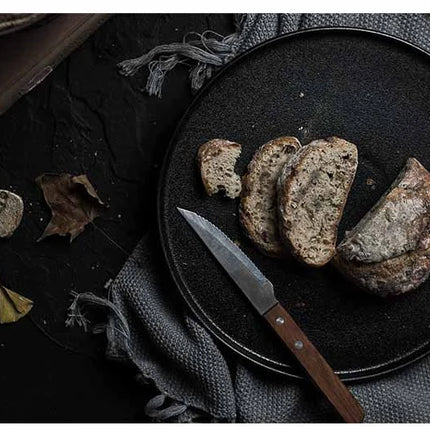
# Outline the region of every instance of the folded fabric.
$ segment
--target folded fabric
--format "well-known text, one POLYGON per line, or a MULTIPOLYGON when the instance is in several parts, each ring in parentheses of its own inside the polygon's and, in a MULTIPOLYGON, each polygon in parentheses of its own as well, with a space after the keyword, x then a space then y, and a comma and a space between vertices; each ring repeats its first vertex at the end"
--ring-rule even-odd
MULTIPOLYGON (((160 269, 163 256, 156 235, 147 235, 141 241, 111 286, 111 302, 118 313, 111 313, 107 331, 109 344, 107 354, 110 358, 134 364, 142 377, 156 385, 161 395, 153 399, 147 406, 146 413, 155 419, 182 422, 205 419, 230 422, 335 422, 338 418, 322 396, 309 383, 293 382, 286 377, 256 367, 221 349, 207 332, 189 313, 182 298, 165 270, 160 269)), ((430 358, 425 358, 416 364, 397 373, 374 381, 352 385, 351 389, 365 410, 365 422, 430 422, 430 358)))
MULTIPOLYGON (((134 364, 141 377, 154 383, 161 393, 150 401, 146 409, 147 414, 157 420, 184 422, 199 420, 250 422, 331 422, 339 419, 320 394, 306 382, 293 382, 287 378, 256 367, 223 349, 189 312, 166 270, 160 270, 160 261, 164 260, 155 234, 143 238, 111 286, 109 299, 106 303, 111 309, 107 332, 109 344, 107 354, 109 358, 134 364)), ((193 87, 198 88, 211 73, 236 55, 272 37, 301 29, 326 26, 343 26, 369 28, 403 38, 430 52, 430 23, 422 15, 406 14, 258 14, 239 16, 237 32, 224 38, 207 33, 196 41, 159 47, 139 58, 121 63, 121 70, 127 74, 134 73, 145 64, 149 64, 151 72, 147 87, 150 93, 160 95, 162 82, 166 73, 185 59, 195 61, 190 67, 193 87)), ((364 408, 367 422, 430 422, 430 358, 428 357, 399 372, 371 382, 352 385, 351 389, 364 408)), ((75 307, 89 297, 82 294, 75 299, 75 307)))

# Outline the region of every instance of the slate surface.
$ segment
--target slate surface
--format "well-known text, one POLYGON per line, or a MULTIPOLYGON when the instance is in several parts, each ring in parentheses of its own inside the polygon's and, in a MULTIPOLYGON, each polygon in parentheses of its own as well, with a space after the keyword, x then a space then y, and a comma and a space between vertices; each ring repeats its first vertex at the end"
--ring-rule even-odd
MULTIPOLYGON (((0 242, 0 282, 35 301, 35 308, 28 317, 13 325, 0 326, 0 422, 51 421, 57 422, 130 421, 145 421, 144 404, 156 392, 149 386, 141 386, 134 379, 134 371, 103 359, 105 339, 65 328, 64 323, 71 290, 101 293, 106 282, 117 274, 129 253, 146 230, 156 228, 156 186, 164 152, 176 125, 192 98, 185 68, 167 77, 163 100, 147 97, 144 93, 146 71, 133 78, 124 78, 117 73, 115 64, 124 59, 139 55, 156 45, 180 40, 186 32, 210 29, 226 35, 234 30, 230 15, 118 15, 113 17, 65 61, 39 86, 16 103, 0 120, 0 188, 10 189, 24 197, 25 213, 22 224, 11 239, 0 242), (70 245, 67 238, 53 237, 36 244, 51 215, 33 178, 45 172, 87 173, 102 199, 110 205, 110 210, 70 245), (103 232, 120 246, 115 246, 103 232)), ((93 320, 100 321, 102 315, 90 314, 93 320)))

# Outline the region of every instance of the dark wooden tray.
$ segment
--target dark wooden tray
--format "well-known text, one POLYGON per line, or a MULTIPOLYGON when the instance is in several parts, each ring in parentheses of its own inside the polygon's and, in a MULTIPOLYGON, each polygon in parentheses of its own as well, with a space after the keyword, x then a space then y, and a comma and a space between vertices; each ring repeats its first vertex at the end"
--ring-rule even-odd
POLYGON ((110 16, 106 14, 59 14, 45 17, 43 21, 21 31, 0 37, 0 115, 4 113, 13 103, 44 80, 56 66, 94 32, 110 16))

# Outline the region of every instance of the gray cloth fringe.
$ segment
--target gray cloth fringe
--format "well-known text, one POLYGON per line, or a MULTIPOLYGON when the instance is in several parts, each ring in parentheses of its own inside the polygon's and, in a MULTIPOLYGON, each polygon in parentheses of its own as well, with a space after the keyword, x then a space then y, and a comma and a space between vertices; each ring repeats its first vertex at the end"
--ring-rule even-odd
POLYGON ((211 77, 215 69, 221 67, 235 55, 235 46, 239 38, 239 33, 241 22, 241 18, 237 19, 236 26, 239 31, 224 37, 215 32, 208 30, 201 34, 193 32, 187 34, 183 39, 182 43, 174 43, 166 45, 157 46, 147 53, 139 57, 121 62, 118 66, 120 73, 126 76, 132 76, 141 68, 145 65, 148 65, 149 71, 149 76, 147 82, 146 89, 149 95, 155 95, 161 98, 161 90, 166 74, 179 64, 189 65, 189 75, 192 89, 198 90, 207 79, 211 77))
MULTIPOLYGON (((119 322, 120 327, 116 328, 119 334, 123 336, 127 341, 130 337, 130 330, 127 321, 116 306, 108 299, 100 297, 91 292, 79 293, 71 290, 71 294, 74 298, 68 309, 68 316, 65 322, 66 327, 72 327, 76 325, 82 328, 86 333, 91 322, 86 317, 83 308, 87 305, 106 308, 113 312, 116 316, 119 322)), ((106 326, 96 326, 92 333, 97 334, 106 330, 106 326)))
POLYGON ((134 76, 143 66, 148 65, 149 73, 146 86, 147 93, 161 98, 163 85, 166 74, 180 64, 187 66, 192 90, 198 90, 213 73, 237 55, 268 39, 284 34, 303 29, 332 26, 363 28, 380 31, 399 37, 416 44, 426 50, 430 50, 430 40, 427 29, 429 24, 425 17, 419 14, 236 14, 235 19, 235 32, 225 37, 209 30, 201 34, 190 32, 183 38, 182 42, 157 46, 145 54, 139 57, 123 61, 117 65, 120 73, 126 76, 134 76))
MULTIPOLYGON (((90 292, 82 293, 77 293, 73 291, 71 293, 73 300, 68 309, 68 315, 66 322, 66 327, 73 327, 75 324, 80 327, 86 332, 91 324, 85 315, 83 308, 86 306, 94 307, 93 306, 105 308, 109 312, 115 317, 117 324, 109 326, 110 333, 108 335, 108 339, 120 336, 123 341, 123 345, 128 349, 128 342, 130 338, 130 332, 127 321, 117 306, 107 298, 100 297, 90 292)), ((185 414, 188 408, 182 403, 169 399, 166 395, 161 393, 155 396, 148 401, 144 409, 146 415, 154 419, 154 421, 167 421, 185 414), (164 405, 170 401, 169 405, 164 405)), ((96 326, 92 329, 94 334, 99 334, 108 330, 108 325, 96 326)), ((137 374, 137 379, 148 384, 148 379, 141 374, 137 374)), ((108 289, 108 296, 110 295, 111 289, 108 289)), ((191 415, 196 417, 196 414, 191 415)))
MULTIPOLYGON (((161 393, 148 403, 146 412, 155 419, 166 419, 177 422, 189 422, 205 417, 216 421, 233 422, 332 422, 338 419, 319 393, 314 388, 252 365, 226 353, 188 311, 171 279, 159 269, 163 256, 159 248, 159 238, 146 235, 140 242, 112 284, 108 303, 83 294, 71 308, 72 321, 85 321, 85 316, 77 305, 82 300, 93 302, 110 310, 106 331, 108 339, 107 357, 135 365, 143 381, 152 381, 161 393)), ((430 52, 430 24, 423 16, 414 14, 249 14, 241 18, 236 33, 225 38, 207 33, 194 41, 160 47, 139 58, 122 63, 121 69, 127 74, 135 72, 146 63, 151 71, 148 86, 149 93, 160 95, 162 82, 167 72, 182 62, 189 64, 193 88, 197 88, 213 71, 234 56, 269 38, 297 30, 316 27, 338 26, 361 27, 388 33, 406 40, 430 52)), ((351 389, 365 409, 365 422, 430 422, 430 356, 401 371, 370 382, 351 385, 351 389)))

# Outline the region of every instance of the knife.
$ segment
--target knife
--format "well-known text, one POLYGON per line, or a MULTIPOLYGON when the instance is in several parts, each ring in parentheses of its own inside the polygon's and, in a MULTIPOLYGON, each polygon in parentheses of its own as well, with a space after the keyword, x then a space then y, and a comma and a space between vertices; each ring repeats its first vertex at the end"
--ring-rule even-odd
POLYGON ((361 423, 365 414, 358 402, 322 356, 289 314, 276 299, 272 284, 236 244, 232 242, 222 231, 206 219, 195 213, 181 208, 177 208, 188 223, 194 230, 259 313, 265 318, 303 368, 312 381, 321 391, 333 406, 346 423, 361 423))

